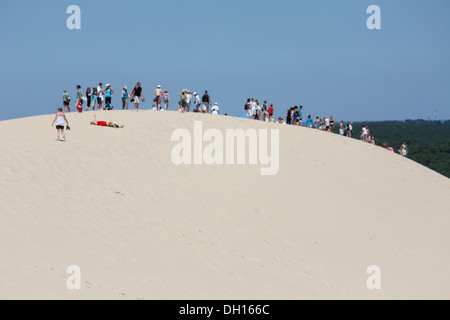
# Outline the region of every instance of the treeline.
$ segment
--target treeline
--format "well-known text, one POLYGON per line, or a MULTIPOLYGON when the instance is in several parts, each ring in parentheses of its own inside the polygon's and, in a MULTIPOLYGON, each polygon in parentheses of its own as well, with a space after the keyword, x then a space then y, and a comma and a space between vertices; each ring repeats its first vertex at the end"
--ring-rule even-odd
POLYGON ((392 121, 353 123, 354 131, 354 138, 359 139, 361 129, 362 125, 366 125, 370 128, 371 135, 377 139, 380 146, 385 142, 397 152, 405 140, 408 145, 408 158, 413 160, 436 171, 449 178, 450 178, 450 120, 444 121, 408 120, 404 121, 392 121))

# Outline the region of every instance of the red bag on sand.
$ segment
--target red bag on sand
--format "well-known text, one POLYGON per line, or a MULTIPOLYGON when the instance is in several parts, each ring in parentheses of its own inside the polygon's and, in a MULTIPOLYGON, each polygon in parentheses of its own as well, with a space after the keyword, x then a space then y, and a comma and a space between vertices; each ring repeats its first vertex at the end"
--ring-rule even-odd
POLYGON ((83 109, 81 103, 79 103, 76 108, 78 108, 76 109, 80 112, 82 112, 83 109))

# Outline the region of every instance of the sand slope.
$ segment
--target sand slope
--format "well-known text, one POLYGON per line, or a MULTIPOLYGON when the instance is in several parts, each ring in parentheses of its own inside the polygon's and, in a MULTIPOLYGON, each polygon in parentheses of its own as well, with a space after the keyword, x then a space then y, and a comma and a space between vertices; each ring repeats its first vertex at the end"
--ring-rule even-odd
POLYGON ((0 122, 0 299, 11 299, 334 299, 450 299, 450 180, 416 163, 377 147, 316 130, 261 123, 232 117, 141 111, 96 112, 98 120, 111 120, 126 126, 121 130, 89 126, 94 113, 68 114, 71 127, 67 143, 55 142, 56 130, 50 127, 53 115, 0 122), (175 166, 171 160, 171 133, 178 128, 193 130, 194 120, 203 120, 204 129, 271 128, 280 129, 280 170, 277 176, 260 176, 260 166, 175 166), (69 291, 66 286, 66 267, 77 264, 81 269, 82 290, 69 291), (366 268, 377 264, 381 269, 382 290, 368 290, 366 268))

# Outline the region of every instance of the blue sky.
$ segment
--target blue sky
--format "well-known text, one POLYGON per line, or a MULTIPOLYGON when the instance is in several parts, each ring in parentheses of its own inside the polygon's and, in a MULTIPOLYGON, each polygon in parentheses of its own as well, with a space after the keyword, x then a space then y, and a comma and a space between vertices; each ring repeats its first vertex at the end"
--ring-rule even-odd
POLYGON ((114 108, 120 108, 120 89, 125 85, 130 87, 141 80, 145 95, 150 98, 159 83, 172 94, 171 110, 175 108, 175 93, 185 88, 201 92, 209 90, 214 101, 218 101, 222 112, 231 115, 242 115, 245 100, 252 97, 275 104, 276 116, 284 116, 288 107, 302 104, 306 114, 323 116, 332 115, 338 120, 397 120, 425 118, 434 112, 434 104, 438 105, 439 119, 450 119, 450 0, 398 0, 380 1, 346 0, 286 1, 208 1, 204 0, 180 1, 83 1, 4 1, 0 15, 0 120, 53 113, 61 104, 61 92, 66 88, 74 98, 77 84, 84 90, 101 82, 110 83, 117 93, 113 100, 114 108), (81 8, 81 30, 67 30, 67 7, 74 4, 81 8), (367 8, 374 4, 381 8, 381 30, 367 30, 367 8))

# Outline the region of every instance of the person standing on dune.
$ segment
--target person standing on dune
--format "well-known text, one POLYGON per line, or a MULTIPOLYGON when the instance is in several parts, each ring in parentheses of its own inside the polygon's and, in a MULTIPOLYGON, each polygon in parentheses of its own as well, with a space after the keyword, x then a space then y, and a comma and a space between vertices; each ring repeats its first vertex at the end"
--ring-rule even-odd
POLYGON ((137 112, 139 107, 140 101, 141 98, 143 102, 144 100, 143 92, 140 81, 138 82, 132 92, 131 100, 134 101, 134 104, 135 106, 137 112))
POLYGON ((128 110, 129 98, 129 96, 128 91, 126 86, 125 85, 122 91, 122 109, 125 110, 125 107, 127 111, 128 110))
POLYGON ((84 111, 89 111, 91 106, 92 94, 91 89, 89 86, 86 91, 86 95, 87 101, 86 110, 84 111))
POLYGON ((95 109, 95 106, 97 102, 97 88, 98 87, 94 86, 92 88, 92 111, 96 110, 95 109))
POLYGON ((102 85, 102 83, 100 82, 97 88, 98 98, 97 96, 98 109, 99 111, 103 110, 103 105, 104 95, 102 85))
POLYGON ((268 109, 269 119, 270 122, 272 122, 274 114, 274 108, 272 103, 268 109))
POLYGON ((163 91, 161 85, 158 85, 156 89, 155 90, 155 99, 152 101, 156 103, 157 110, 159 111, 161 110, 161 106, 163 94, 163 91))
POLYGON ((83 94, 81 90, 81 86, 79 85, 77 85, 77 91, 76 98, 77 96, 76 103, 77 104, 75 104, 78 111, 80 113, 82 112, 83 96, 83 94))
POLYGON ((207 89, 202 97, 202 101, 204 105, 206 108, 206 113, 209 113, 209 109, 211 105, 211 99, 210 94, 209 96, 207 89))
POLYGON ((63 104, 65 108, 65 112, 69 112, 70 114, 70 102, 71 98, 69 94, 68 95, 67 90, 64 90, 63 93, 62 97, 63 101, 63 104))
POLYGON ((61 141, 60 138, 61 134, 62 135, 64 143, 66 140, 64 130, 64 128, 67 124, 67 128, 69 128, 69 124, 65 115, 63 112, 61 107, 60 107, 52 123, 52 128, 56 122, 57 136, 57 141, 61 141))
POLYGON ((168 90, 165 90, 163 97, 164 105, 164 110, 167 111, 168 111, 170 99, 170 96, 168 90))
POLYGON ((109 83, 108 85, 107 83, 106 88, 103 92, 105 95, 105 109, 110 110, 112 110, 112 105, 111 107, 112 99, 113 95, 115 94, 113 89, 111 87, 109 83))

